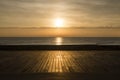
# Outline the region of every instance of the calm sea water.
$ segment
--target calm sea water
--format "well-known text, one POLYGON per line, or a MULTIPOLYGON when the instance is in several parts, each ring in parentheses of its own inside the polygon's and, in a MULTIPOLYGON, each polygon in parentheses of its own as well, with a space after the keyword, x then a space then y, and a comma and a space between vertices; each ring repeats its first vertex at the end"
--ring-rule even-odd
POLYGON ((90 44, 105 45, 120 45, 120 37, 16 37, 18 38, 14 37, 1 37, 0 40, 0 45, 81 45, 90 44))

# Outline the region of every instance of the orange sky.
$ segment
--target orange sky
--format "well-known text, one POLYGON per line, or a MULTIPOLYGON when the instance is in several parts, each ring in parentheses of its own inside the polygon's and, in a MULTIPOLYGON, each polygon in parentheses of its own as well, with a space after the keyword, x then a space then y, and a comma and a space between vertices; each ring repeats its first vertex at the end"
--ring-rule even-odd
POLYGON ((63 36, 67 37, 69 36, 74 37, 120 37, 120 0, 0 0, 0 37, 46 37, 53 37, 55 36, 60 37, 58 36, 65 37, 63 36), (88 27, 90 28, 83 29, 80 27, 88 27), (103 28, 97 29, 99 27, 107 27, 107 28, 103 28), (49 28, 53 25, 52 29, 49 28), (70 27, 68 28, 64 29, 66 28, 64 27, 70 27), (111 29, 108 28, 112 27, 111 29), (59 28, 59 29, 56 28, 60 27, 59 28), (94 28, 94 29, 92 28, 93 26, 94 28), (38 29, 35 28, 37 27, 38 29), (44 27, 45 29, 42 28, 44 27))
POLYGON ((0 27, 46 27, 53 26, 54 22, 53 21, 57 18, 59 17, 65 21, 65 26, 69 26, 69 27, 73 26, 77 27, 84 26, 90 26, 94 27, 103 26, 108 26, 119 27, 120 25, 120 4, 120 0, 0 0, 0 27))
POLYGON ((120 29, 0 29, 0 37, 120 37, 120 29))

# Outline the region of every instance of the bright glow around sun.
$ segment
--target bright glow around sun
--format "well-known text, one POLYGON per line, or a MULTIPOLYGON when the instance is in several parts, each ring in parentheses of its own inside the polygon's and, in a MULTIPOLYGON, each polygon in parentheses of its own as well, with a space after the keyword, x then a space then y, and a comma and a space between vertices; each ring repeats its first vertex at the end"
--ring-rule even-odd
POLYGON ((64 20, 62 18, 58 18, 54 20, 54 26, 58 28, 65 26, 64 25, 64 20))

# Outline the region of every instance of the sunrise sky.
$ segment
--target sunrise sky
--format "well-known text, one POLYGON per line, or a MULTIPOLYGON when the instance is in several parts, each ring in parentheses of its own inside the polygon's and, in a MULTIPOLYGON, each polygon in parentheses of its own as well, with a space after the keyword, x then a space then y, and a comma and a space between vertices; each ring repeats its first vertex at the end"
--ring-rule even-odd
POLYGON ((0 0, 0 36, 31 36, 29 35, 36 36, 93 36, 91 35, 96 36, 120 36, 119 34, 120 34, 118 29, 109 29, 111 30, 105 29, 91 29, 93 30, 85 29, 73 29, 77 27, 79 28, 82 27, 105 27, 107 26, 115 28, 116 27, 118 28, 120 25, 120 0, 0 0), (59 29, 59 30, 56 28, 67 28, 73 28, 71 29, 59 29), (43 27, 47 27, 48 29, 43 29, 43 27), (32 29, 23 29, 26 28, 31 28, 32 26, 32 29), (33 29, 37 27, 40 29, 33 29), (22 29, 15 29, 18 28, 24 28, 22 29), (53 30, 49 28, 54 28, 53 30), (25 34, 28 32, 30 34, 25 34))

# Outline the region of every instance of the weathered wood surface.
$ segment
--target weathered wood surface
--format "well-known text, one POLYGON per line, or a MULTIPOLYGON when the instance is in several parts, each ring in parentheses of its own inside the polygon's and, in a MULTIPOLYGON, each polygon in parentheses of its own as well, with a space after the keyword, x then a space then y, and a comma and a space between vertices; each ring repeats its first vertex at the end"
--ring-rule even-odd
POLYGON ((55 51, 0 51, 0 73, 54 73, 58 72, 63 73, 69 72, 71 73, 75 72, 82 73, 120 73, 120 51, 63 51, 57 50, 55 51))

